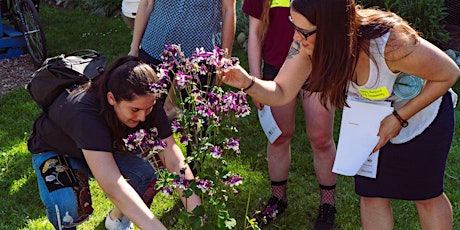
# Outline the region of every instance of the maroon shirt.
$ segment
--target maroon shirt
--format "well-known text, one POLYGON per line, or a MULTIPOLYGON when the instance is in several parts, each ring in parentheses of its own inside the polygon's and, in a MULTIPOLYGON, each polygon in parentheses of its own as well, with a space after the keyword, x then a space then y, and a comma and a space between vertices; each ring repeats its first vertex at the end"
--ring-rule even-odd
MULTIPOLYGON (((269 14, 269 25, 266 32, 262 49, 262 57, 265 62, 276 67, 279 70, 284 62, 288 53, 291 44, 293 39, 294 30, 288 18, 290 14, 290 7, 275 7, 270 9, 269 14)), ((244 13, 260 20, 262 16, 264 0, 248 0, 243 3, 242 9, 244 13)))

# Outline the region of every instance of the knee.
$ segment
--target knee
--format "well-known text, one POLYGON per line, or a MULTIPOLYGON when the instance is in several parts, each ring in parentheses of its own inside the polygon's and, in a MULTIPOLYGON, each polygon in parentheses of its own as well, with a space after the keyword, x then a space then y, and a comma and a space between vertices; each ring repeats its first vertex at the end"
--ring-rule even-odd
POLYGON ((331 150, 335 147, 334 141, 330 132, 317 131, 307 135, 313 149, 314 150, 322 152, 331 150))
POLYGON ((365 197, 361 197, 360 204, 362 206, 368 206, 372 205, 373 202, 374 204, 374 199, 372 198, 365 197))
POLYGON ((127 179, 129 184, 141 195, 144 193, 150 184, 150 183, 156 179, 155 172, 155 171, 151 165, 147 163, 147 164, 138 165, 130 170, 125 170, 121 171, 122 175, 127 179))
POLYGON ((292 137, 293 134, 291 133, 292 134, 286 133, 284 133, 280 135, 276 140, 276 141, 271 144, 272 145, 276 147, 277 146, 289 145, 291 141, 292 137))
POLYGON ((419 200, 414 201, 414 202, 416 206, 416 207, 421 208, 426 208, 431 206, 436 203, 436 199, 432 198, 433 199, 419 200))
POLYGON ((391 206, 389 199, 384 198, 368 197, 361 197, 360 199, 360 203, 361 207, 366 208, 376 208, 387 207, 391 206))
POLYGON ((124 178, 128 179, 128 182, 134 189, 140 195, 144 194, 151 182, 155 180, 156 176, 155 175, 155 171, 148 161, 138 158, 136 163, 130 165, 129 167, 119 166, 120 171, 124 178), (135 165, 135 167, 132 166, 135 165))

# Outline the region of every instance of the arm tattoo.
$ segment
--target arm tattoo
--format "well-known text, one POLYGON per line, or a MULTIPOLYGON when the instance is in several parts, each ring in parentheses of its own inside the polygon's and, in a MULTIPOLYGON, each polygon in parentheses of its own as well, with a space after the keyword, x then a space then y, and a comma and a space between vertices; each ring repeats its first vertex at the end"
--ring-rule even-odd
POLYGON ((300 52, 300 42, 296 41, 294 41, 291 46, 290 48, 286 59, 290 59, 291 58, 295 55, 299 54, 300 52))

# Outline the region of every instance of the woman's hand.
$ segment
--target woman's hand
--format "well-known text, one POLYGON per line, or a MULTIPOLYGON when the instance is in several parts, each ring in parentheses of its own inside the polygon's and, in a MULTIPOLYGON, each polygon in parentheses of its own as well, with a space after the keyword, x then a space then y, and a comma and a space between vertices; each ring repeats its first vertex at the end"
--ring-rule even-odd
POLYGON ((139 49, 131 49, 129 53, 127 54, 130 56, 138 57, 139 55, 139 49))
POLYGON ((380 137, 379 141, 375 147, 374 148, 372 152, 376 152, 377 151, 381 148, 392 138, 396 137, 400 132, 402 128, 401 124, 394 115, 390 114, 381 121, 379 130, 378 135, 380 137))
MULTIPOLYGON (((160 159, 164 162, 166 169, 170 172, 174 172, 178 175, 184 174, 182 175, 188 180, 193 180, 194 176, 189 166, 185 164, 185 159, 184 155, 181 151, 180 147, 177 144, 173 136, 172 135, 162 140, 166 143, 166 147, 159 154, 160 159)), ((179 195, 184 206, 189 213, 197 206, 201 205, 201 198, 195 194, 187 198, 183 197, 183 191, 181 188, 177 188, 179 195)))
POLYGON ((251 76, 239 65, 238 65, 228 69, 221 74, 221 82, 234 87, 237 88, 242 89, 249 86, 251 83, 251 76))
POLYGON ((264 105, 263 104, 259 102, 255 99, 251 97, 252 101, 257 108, 258 110, 262 110, 264 105))

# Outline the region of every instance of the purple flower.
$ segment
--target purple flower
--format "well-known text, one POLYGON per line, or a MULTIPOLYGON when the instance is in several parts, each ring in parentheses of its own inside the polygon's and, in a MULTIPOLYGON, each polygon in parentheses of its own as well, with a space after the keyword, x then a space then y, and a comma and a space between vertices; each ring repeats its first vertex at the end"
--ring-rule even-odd
POLYGON ((221 158, 223 152, 221 148, 218 146, 213 146, 211 147, 210 148, 210 153, 212 157, 217 159, 221 158))
POLYGON ((187 145, 190 140, 190 139, 187 134, 184 134, 180 136, 180 143, 185 144, 183 145, 187 145))
POLYGON ((209 105, 217 105, 219 104, 221 100, 220 95, 212 92, 208 92, 207 95, 207 101, 209 105))
POLYGON ((166 146, 166 143, 159 138, 156 138, 153 142, 151 148, 154 153, 157 153, 163 151, 166 146))
POLYGON ((198 70, 201 75, 206 75, 208 72, 208 67, 206 65, 202 64, 203 65, 199 65, 198 70))
POLYGON ((212 188, 213 184, 213 182, 208 180, 197 180, 197 182, 196 183, 198 188, 204 193, 212 188))
POLYGON ((157 153, 161 151, 166 147, 166 143, 161 140, 161 139, 155 137, 158 135, 158 131, 156 127, 152 127, 149 134, 145 129, 140 129, 133 134, 129 134, 128 137, 123 139, 123 140, 128 151, 133 151, 138 147, 140 148, 142 152, 146 152, 149 151, 152 153, 157 153))
POLYGON ((177 120, 173 120, 171 124, 172 132, 177 133, 182 133, 184 129, 183 128, 180 123, 180 122, 177 121, 177 120))
POLYGON ((182 189, 188 188, 189 186, 189 181, 186 179, 182 177, 178 178, 180 179, 175 179, 171 182, 173 182, 173 186, 177 188, 178 187, 182 189))
POLYGON ((169 196, 173 194, 173 189, 170 187, 166 187, 162 188, 162 193, 167 196, 169 196))
POLYGON ((150 130, 150 135, 154 137, 156 137, 158 134, 158 129, 156 127, 152 127, 150 130))
POLYGON ((231 149, 235 151, 239 150, 239 140, 241 139, 237 138, 235 139, 231 138, 227 138, 225 142, 226 142, 226 144, 224 148, 227 149, 231 149))
POLYGON ((147 139, 146 141, 146 136, 148 139, 148 134, 144 129, 140 129, 133 134, 129 134, 128 137, 123 139, 124 142, 126 147, 127 147, 128 151, 132 151, 139 147, 143 148, 145 146, 147 139))
POLYGON ((243 178, 235 174, 232 175, 228 177, 223 179, 223 182, 231 187, 241 185, 239 184, 243 184, 242 183, 243 178))
POLYGON ((178 71, 175 78, 174 79, 175 84, 177 89, 184 89, 188 84, 188 82, 193 78, 189 75, 185 74, 181 71, 178 71))
POLYGON ((269 217, 275 220, 278 213, 278 209, 276 204, 274 205, 267 205, 267 207, 262 211, 263 215, 264 216, 269 217))
POLYGON ((170 45, 166 45, 166 49, 160 54, 161 59, 165 62, 167 62, 173 60, 173 56, 174 58, 179 52, 180 54, 180 47, 179 45, 171 44, 170 45))
POLYGON ((160 68, 158 73, 157 75, 159 79, 157 82, 153 83, 150 85, 150 89, 153 93, 162 94, 167 93, 167 87, 170 82, 170 78, 168 75, 169 70, 167 69, 160 68))

